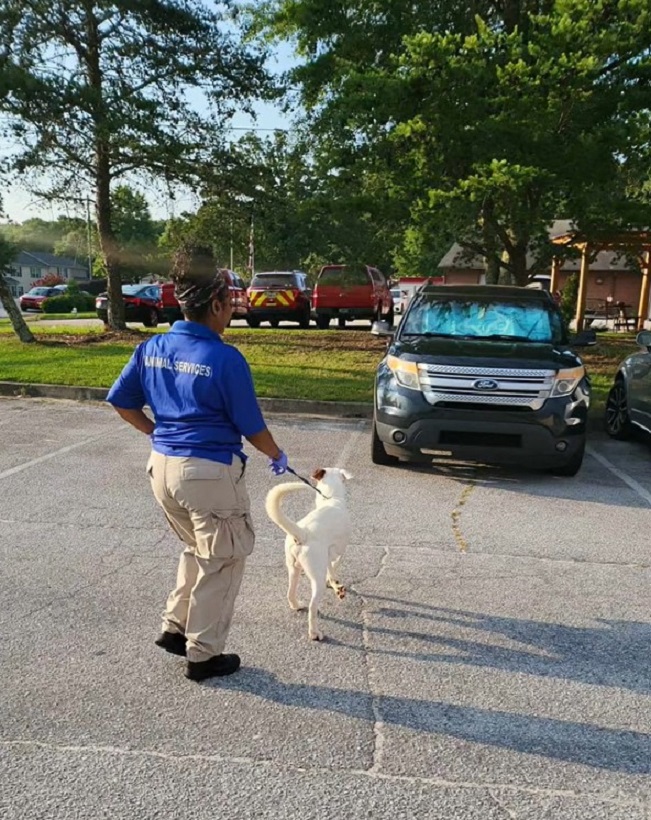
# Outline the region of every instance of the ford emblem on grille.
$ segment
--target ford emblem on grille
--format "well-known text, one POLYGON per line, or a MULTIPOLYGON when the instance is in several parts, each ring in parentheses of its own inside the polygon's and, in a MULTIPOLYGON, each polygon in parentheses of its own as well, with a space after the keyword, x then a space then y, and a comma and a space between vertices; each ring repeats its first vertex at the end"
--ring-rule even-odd
POLYGON ((473 383, 473 387, 478 390, 487 391, 492 391, 498 389, 499 385, 495 380, 489 379, 478 379, 473 383))

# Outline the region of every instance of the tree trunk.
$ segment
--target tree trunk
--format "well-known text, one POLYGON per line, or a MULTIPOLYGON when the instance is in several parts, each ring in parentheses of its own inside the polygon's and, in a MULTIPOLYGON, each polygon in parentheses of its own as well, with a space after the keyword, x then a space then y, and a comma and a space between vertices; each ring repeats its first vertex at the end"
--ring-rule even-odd
POLYGON ((526 286, 529 281, 529 273, 527 263, 527 244, 519 240, 514 244, 512 248, 508 253, 508 257, 514 284, 518 286, 526 286))
POLYGON ((126 329, 117 247, 112 225, 110 191, 111 176, 110 139, 105 113, 105 101, 103 95, 103 77, 100 57, 101 43, 98 19, 94 16, 93 3, 87 9, 86 26, 87 39, 86 62, 88 81, 93 93, 93 120, 95 153, 94 162, 96 201, 96 215, 99 244, 107 273, 108 287, 108 325, 117 331, 126 329))
POLYGON ((110 176, 107 147, 100 145, 97 150, 96 199, 96 215, 100 247, 107 273, 108 287, 108 325, 115 330, 126 330, 124 303, 122 296, 122 282, 120 272, 117 246, 112 226, 110 192, 110 176))
POLYGON ((485 283, 488 285, 494 285, 498 284, 500 273, 500 269, 497 237, 494 229, 494 225, 490 218, 490 213, 487 205, 481 223, 483 245, 485 253, 484 259, 485 263, 485 283))
POLYGON ((14 330, 19 339, 25 343, 32 343, 36 341, 34 336, 29 328, 16 304, 4 275, 0 269, 0 300, 8 315, 14 330))
MULTIPOLYGON (((510 286, 514 285, 514 278, 511 270, 500 263, 499 268, 499 274, 497 284, 501 285, 510 286)), ((509 262, 509 256, 508 251, 504 250, 503 249, 501 257, 501 262, 509 262)))

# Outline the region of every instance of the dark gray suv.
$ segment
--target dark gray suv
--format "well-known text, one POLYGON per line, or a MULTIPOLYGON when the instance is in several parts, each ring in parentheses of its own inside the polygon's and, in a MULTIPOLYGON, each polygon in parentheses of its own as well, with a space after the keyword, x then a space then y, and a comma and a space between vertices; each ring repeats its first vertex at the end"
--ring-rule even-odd
POLYGON ((429 460, 436 457, 496 463, 508 463, 549 470, 558 475, 574 476, 580 469, 584 454, 590 385, 583 363, 572 348, 595 343, 594 331, 570 339, 556 305, 545 291, 495 286, 425 286, 414 296, 395 334, 378 323, 374 332, 392 337, 387 353, 376 371, 374 420, 371 452, 373 463, 388 465, 402 461, 429 460))
POLYGON ((626 358, 619 366, 614 382, 607 399, 605 417, 606 430, 611 437, 618 439, 629 439, 635 428, 651 434, 651 331, 641 331, 635 339, 640 349, 626 358))

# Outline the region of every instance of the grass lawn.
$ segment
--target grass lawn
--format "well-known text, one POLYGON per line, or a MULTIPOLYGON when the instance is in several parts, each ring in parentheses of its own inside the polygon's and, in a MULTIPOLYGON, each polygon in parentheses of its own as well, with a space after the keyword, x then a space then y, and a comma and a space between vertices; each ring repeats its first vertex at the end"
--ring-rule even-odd
MULTIPOLYGON (((363 331, 267 330, 230 329, 225 339, 239 348, 246 357, 252 369, 258 395, 264 397, 329 400, 334 401, 371 401, 374 372, 385 348, 384 342, 363 331)), ((152 332, 129 331, 122 338, 105 332, 103 328, 71 327, 41 328, 33 326, 33 331, 38 340, 35 345, 22 345, 8 328, 0 327, 0 381, 109 387, 118 375, 137 344, 152 332)))
MULTIPOLYGON (((258 394, 263 397, 371 402, 375 368, 385 349, 385 342, 364 331, 270 330, 229 329, 226 339, 239 348, 250 363, 258 394)), ((154 331, 130 331, 122 336, 106 333, 103 328, 65 326, 40 328, 36 324, 31 328, 39 341, 34 345, 23 345, 14 336, 10 327, 3 325, 0 329, 0 380, 8 381, 108 387, 112 384, 137 343, 154 331)), ((593 381, 594 399, 591 415, 602 416, 605 399, 618 363, 635 348, 634 334, 598 334, 598 345, 580 350, 593 381)))

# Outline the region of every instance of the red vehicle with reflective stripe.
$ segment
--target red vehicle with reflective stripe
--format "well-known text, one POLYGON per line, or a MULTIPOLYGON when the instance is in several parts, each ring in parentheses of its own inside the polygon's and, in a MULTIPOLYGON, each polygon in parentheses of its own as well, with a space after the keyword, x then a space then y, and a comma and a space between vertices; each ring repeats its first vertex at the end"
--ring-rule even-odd
POLYGON ((274 271, 255 274, 247 291, 248 301, 248 310, 247 321, 250 327, 258 327, 262 321, 268 321, 272 327, 277 327, 280 321, 298 322, 303 329, 309 327, 311 312, 311 292, 307 282, 307 275, 300 271, 274 271))

